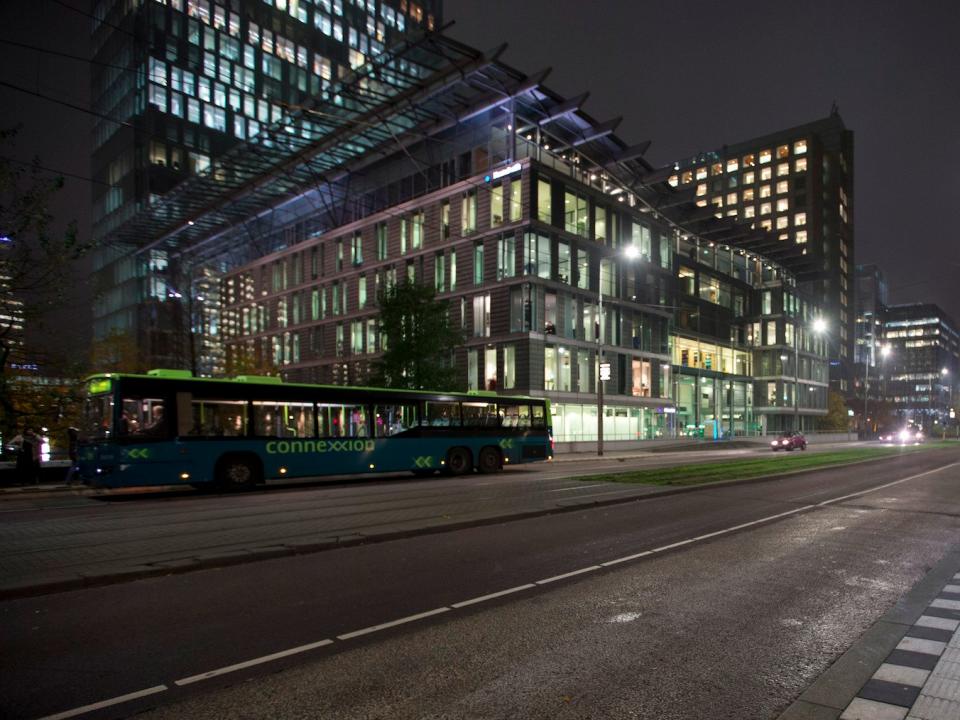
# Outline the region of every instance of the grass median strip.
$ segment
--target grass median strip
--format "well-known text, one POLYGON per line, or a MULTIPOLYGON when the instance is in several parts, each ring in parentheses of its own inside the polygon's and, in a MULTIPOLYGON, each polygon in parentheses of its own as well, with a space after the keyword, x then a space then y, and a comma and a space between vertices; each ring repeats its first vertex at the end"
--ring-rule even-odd
POLYGON ((611 482, 656 485, 682 486, 704 484, 736 479, 744 479, 796 471, 821 468, 890 457, 944 447, 958 447, 957 443, 947 442, 934 442, 920 446, 859 448, 816 453, 799 452, 776 454, 771 453, 771 457, 686 465, 582 476, 575 479, 585 482, 611 482))

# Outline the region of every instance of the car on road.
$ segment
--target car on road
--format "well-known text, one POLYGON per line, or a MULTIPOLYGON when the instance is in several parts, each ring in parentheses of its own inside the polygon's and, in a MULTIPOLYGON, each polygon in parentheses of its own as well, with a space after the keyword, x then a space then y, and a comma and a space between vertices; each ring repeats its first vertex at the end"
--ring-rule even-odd
POLYGON ((771 448, 773 451, 782 450, 791 451, 798 448, 802 450, 806 450, 807 442, 803 434, 797 431, 785 431, 778 437, 771 441, 771 448))
POLYGON ((925 437, 921 428, 913 425, 907 425, 909 426, 882 433, 877 438, 882 442, 888 442, 902 444, 924 443, 925 437))

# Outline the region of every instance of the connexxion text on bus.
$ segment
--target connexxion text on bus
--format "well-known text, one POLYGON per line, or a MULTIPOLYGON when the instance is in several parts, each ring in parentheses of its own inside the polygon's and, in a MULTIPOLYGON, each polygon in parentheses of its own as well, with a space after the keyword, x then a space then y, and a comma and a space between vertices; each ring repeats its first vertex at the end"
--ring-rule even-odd
POLYGON ((242 376, 234 379, 193 378, 189 371, 154 370, 145 375, 105 374, 88 377, 79 458, 80 477, 93 486, 106 487, 183 484, 241 487, 276 479, 407 471, 424 476, 439 471, 455 474, 498 471, 505 465, 552 459, 549 401, 542 398, 499 396, 492 392, 452 393, 283 383, 279 378, 242 376))

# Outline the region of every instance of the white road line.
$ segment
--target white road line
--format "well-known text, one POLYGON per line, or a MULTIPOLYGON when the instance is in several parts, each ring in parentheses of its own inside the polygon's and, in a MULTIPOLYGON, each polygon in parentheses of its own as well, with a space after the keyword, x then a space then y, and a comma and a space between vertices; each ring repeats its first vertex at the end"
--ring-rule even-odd
POLYGON ((332 644, 333 640, 325 639, 320 641, 292 648, 246 661, 174 681, 176 686, 183 686, 250 667, 293 655, 305 652, 332 644))
POLYGON ((599 483, 591 485, 581 485, 549 490, 545 491, 550 493, 563 492, 589 490, 595 489, 599 483))
POLYGON ((453 608, 459 609, 464 607, 504 596, 536 587, 533 583, 514 587, 501 591, 477 597, 450 605, 453 608))
POLYGON ((602 569, 600 565, 594 565, 566 573, 541 580, 535 581, 535 585, 543 585, 565 579, 585 573, 602 569))
POLYGON ((602 567, 607 567, 641 558, 642 557, 653 554, 654 551, 645 551, 638 553, 602 563, 601 564, 602 567))
POLYGON ((139 698, 159 693, 168 690, 167 685, 159 685, 153 687, 116 697, 106 700, 43 717, 39 720, 61 720, 84 714, 139 698))
POLYGON ((340 635, 336 636, 338 640, 345 640, 379 631, 385 629, 412 622, 428 617, 444 613, 449 611, 450 607, 442 607, 429 611, 409 616, 393 621, 372 626, 340 635))

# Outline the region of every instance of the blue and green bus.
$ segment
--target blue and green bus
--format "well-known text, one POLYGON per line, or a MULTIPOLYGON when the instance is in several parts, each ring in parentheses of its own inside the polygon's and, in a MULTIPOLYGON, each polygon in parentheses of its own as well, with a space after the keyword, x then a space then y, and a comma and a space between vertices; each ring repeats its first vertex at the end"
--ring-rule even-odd
POLYGON ((418 475, 498 472, 504 465, 549 460, 553 455, 549 401, 542 398, 500 396, 493 392, 452 393, 283 383, 280 378, 243 376, 232 379, 193 378, 189 371, 155 370, 144 375, 105 374, 88 377, 78 465, 83 481, 98 487, 165 485, 244 487, 281 479, 410 471, 418 475))

